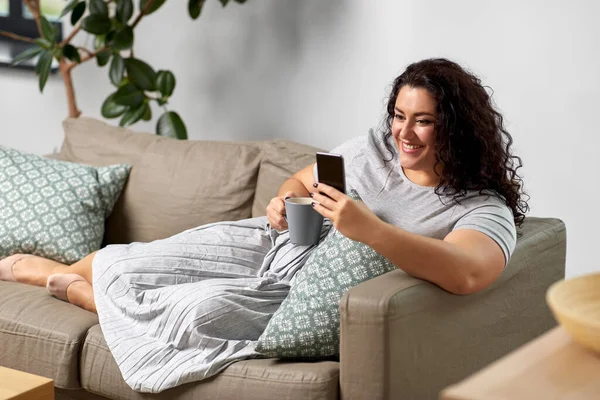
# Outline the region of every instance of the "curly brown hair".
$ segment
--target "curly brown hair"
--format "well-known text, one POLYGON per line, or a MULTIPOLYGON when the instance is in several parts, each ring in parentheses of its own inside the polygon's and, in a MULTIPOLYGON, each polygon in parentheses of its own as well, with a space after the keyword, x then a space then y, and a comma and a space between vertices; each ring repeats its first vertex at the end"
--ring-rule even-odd
POLYGON ((454 201, 459 202, 460 198, 466 195, 467 190, 479 190, 481 194, 497 193, 513 213, 515 224, 521 226, 529 207, 524 197, 530 198, 523 190, 523 181, 516 171, 523 166, 521 158, 511 153, 512 137, 505 129, 502 116, 494 107, 491 97, 481 83, 480 79, 454 62, 444 59, 427 59, 409 65, 405 71, 395 79, 388 101, 384 141, 388 149, 393 155, 393 147, 389 140, 392 134, 391 128, 395 112, 395 102, 400 89, 405 86, 426 89, 437 102, 437 120, 435 124, 436 139, 435 152, 437 161, 434 170, 441 164, 440 182, 435 189, 435 194, 451 196, 454 201))

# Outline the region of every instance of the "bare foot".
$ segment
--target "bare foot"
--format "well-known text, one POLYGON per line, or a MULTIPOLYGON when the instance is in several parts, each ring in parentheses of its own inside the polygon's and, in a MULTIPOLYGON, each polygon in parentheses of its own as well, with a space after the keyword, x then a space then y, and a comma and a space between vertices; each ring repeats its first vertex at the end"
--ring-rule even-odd
POLYGON ((62 300, 63 300, 92 312, 96 313, 96 309, 93 294, 93 290, 92 285, 79 275, 75 274, 59 274, 51 274, 47 280, 47 287, 50 294, 62 300))
POLYGON ((59 269, 68 267, 67 266, 58 262, 41 257, 32 255, 14 254, 16 255, 10 257, 20 256, 21 258, 13 264, 11 271, 14 278, 17 282, 35 285, 38 286, 46 286, 48 277, 59 269))

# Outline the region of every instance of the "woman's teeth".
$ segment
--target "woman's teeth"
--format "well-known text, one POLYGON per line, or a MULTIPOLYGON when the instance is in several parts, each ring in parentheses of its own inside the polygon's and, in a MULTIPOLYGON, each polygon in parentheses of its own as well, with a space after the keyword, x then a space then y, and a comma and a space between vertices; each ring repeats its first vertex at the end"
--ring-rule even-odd
POLYGON ((408 149, 415 149, 420 148, 425 146, 419 145, 411 145, 404 143, 403 146, 408 149))

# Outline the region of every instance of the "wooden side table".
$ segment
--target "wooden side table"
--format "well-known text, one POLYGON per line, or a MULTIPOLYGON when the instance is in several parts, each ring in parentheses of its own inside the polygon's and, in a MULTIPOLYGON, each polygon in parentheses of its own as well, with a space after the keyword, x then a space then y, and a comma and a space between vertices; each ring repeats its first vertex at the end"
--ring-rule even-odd
POLYGON ((508 399, 512 400, 527 399, 566 399, 570 400, 591 399, 600 399, 600 356, 573 342, 569 334, 560 327, 556 327, 464 380, 443 390, 440 397, 441 400, 492 400, 508 399))
POLYGON ((3 367, 0 367, 0 400, 54 400, 54 389, 53 380, 24 372, 3 367))

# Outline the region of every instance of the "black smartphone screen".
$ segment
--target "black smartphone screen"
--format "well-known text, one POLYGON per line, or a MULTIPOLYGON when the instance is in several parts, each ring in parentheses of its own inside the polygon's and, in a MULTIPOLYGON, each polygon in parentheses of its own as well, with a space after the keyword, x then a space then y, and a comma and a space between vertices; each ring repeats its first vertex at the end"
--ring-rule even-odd
POLYGON ((345 194, 346 194, 344 161, 342 156, 338 154, 326 153, 321 153, 320 152, 316 153, 318 181, 320 183, 324 183, 335 188, 345 194))

